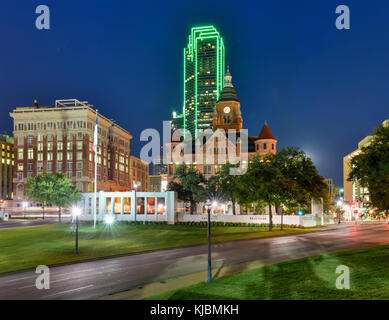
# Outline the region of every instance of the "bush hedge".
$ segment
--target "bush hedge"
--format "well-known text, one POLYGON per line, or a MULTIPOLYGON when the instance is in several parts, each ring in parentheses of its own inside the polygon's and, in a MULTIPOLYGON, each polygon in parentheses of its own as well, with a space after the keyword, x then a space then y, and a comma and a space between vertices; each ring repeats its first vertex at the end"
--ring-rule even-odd
MULTIPOLYGON (((228 227, 269 227, 268 223, 250 223, 228 222, 211 222, 211 227, 225 226, 228 227)), ((206 227, 207 225, 207 221, 182 221, 180 222, 175 222, 176 225, 193 226, 206 227)), ((284 224, 283 226, 287 228, 304 228, 304 226, 294 225, 290 225, 284 224)), ((273 227, 277 228, 281 228, 281 224, 273 224, 273 227)))

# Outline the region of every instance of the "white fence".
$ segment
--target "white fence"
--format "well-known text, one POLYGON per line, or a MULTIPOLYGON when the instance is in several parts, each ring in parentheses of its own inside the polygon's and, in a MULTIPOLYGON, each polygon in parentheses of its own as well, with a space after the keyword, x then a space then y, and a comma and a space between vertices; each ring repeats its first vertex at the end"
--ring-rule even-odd
MULTIPOLYGON (((227 222, 238 223, 261 224, 269 224, 269 215, 231 215, 215 214, 211 214, 211 222, 227 222)), ((316 216, 310 215, 301 216, 283 215, 283 223, 286 225, 295 225, 307 227, 311 227, 316 226, 321 224, 321 218, 316 216)), ((208 219, 206 214, 199 214, 195 215, 185 214, 177 214, 177 221, 182 222, 196 221, 194 222, 206 221, 208 219)), ((273 215, 273 224, 281 224, 281 215, 273 215)), ((323 220, 324 224, 333 224, 334 222, 332 217, 325 216, 323 220)))

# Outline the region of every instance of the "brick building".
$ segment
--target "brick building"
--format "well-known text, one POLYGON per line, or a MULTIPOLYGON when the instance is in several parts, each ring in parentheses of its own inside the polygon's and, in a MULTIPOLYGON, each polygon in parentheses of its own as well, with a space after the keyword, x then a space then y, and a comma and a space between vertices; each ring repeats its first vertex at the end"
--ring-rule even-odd
POLYGON ((0 159, 0 194, 1 200, 9 200, 13 198, 13 179, 14 157, 14 138, 7 135, 1 134, 0 137, 1 150, 0 159))
POLYGON ((137 191, 145 191, 143 192, 149 191, 149 166, 147 163, 136 157, 131 155, 130 158, 130 182, 131 188, 132 190, 135 183, 136 183, 138 187, 137 186, 137 191))
MULTIPOLYGON (((234 150, 237 152, 232 156, 240 162, 242 159, 250 159, 256 156, 262 157, 271 154, 275 154, 277 149, 277 141, 274 137, 266 121, 257 136, 246 136, 247 142, 247 149, 240 151, 240 142, 243 137, 243 121, 241 111, 241 106, 234 88, 232 84, 232 78, 228 68, 224 80, 224 86, 216 105, 215 111, 213 115, 213 132, 221 128, 226 133, 225 140, 216 137, 212 145, 215 161, 211 164, 202 163, 197 165, 194 153, 199 152, 203 154, 203 159, 207 159, 207 146, 208 142, 204 144, 202 150, 197 150, 193 143, 192 154, 187 157, 184 154, 184 161, 177 163, 171 162, 168 166, 169 181, 173 175, 178 165, 185 163, 193 163, 198 171, 205 175, 207 178, 217 173, 223 163, 228 163, 228 150, 234 150), (236 131, 236 147, 228 133, 229 129, 236 131), (227 144, 231 144, 232 149, 229 149, 227 144)), ((182 142, 176 141, 168 144, 167 148, 172 152, 182 142)), ((242 168, 247 166, 247 161, 242 160, 242 168)))
MULTIPOLYGON (((24 184, 27 178, 38 174, 63 172, 75 185, 82 192, 92 192, 94 180, 94 152, 92 148, 96 116, 96 112, 88 102, 81 102, 75 99, 56 100, 55 106, 39 106, 36 100, 33 107, 18 107, 9 114, 14 119, 15 159, 14 174, 13 178, 15 200, 24 200, 24 184)), ((130 189, 129 167, 131 134, 116 124, 102 115, 98 113, 98 136, 97 159, 98 168, 97 179, 97 190, 112 191, 125 191, 130 189)))

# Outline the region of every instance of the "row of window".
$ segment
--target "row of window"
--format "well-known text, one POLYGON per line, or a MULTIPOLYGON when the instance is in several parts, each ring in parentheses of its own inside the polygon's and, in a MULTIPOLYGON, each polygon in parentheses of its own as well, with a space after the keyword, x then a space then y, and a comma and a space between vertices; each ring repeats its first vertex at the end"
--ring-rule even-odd
MULTIPOLYGON (((34 150, 30 147, 27 151, 27 159, 29 160, 33 160, 34 158, 34 150)), ((49 161, 53 161, 54 159, 54 153, 52 152, 47 152, 47 155, 46 160, 49 161)), ((66 153, 66 158, 69 162, 73 160, 73 153, 74 152, 70 151, 66 153)), ((37 152, 37 161, 43 161, 44 159, 44 153, 42 152, 37 152)), ((62 161, 63 159, 63 155, 64 153, 60 151, 56 153, 57 157, 56 158, 57 161, 62 161)), ((76 160, 83 160, 83 153, 84 152, 80 151, 76 153, 76 160)), ((23 154, 23 150, 18 150, 18 160, 23 160, 24 155, 23 154)))
MULTIPOLYGON (((59 171, 63 170, 63 163, 61 162, 57 162, 56 165, 56 170, 59 171)), ((42 162, 38 162, 37 165, 37 170, 38 172, 43 171, 43 167, 44 167, 42 162)), ((49 172, 53 170, 53 163, 50 162, 46 164, 46 168, 49 172)), ((73 170, 73 164, 72 162, 68 162, 67 164, 66 162, 66 170, 73 170)), ((18 163, 17 167, 17 171, 23 171, 24 169, 24 164, 22 163, 18 163)), ((27 171, 33 171, 33 163, 27 163, 27 171)), ((76 165, 76 169, 81 171, 82 167, 82 162, 77 162, 76 165)))
MULTIPOLYGON (((22 161, 24 154, 24 149, 19 147, 18 150, 18 159, 22 161)), ((33 148, 28 148, 27 151, 27 155, 31 160, 34 152, 33 148)), ((82 150, 83 145, 83 141, 77 141, 76 145, 76 149, 78 150, 82 150)), ((48 142, 50 143, 47 143, 47 151, 53 151, 54 146, 52 142, 48 142)), ((55 148, 59 151, 62 151, 64 146, 62 142, 58 142, 57 144, 57 148, 55 148)), ((73 143, 71 142, 67 142, 66 146, 68 151, 73 149, 73 143)), ((43 143, 38 143, 37 146, 37 151, 43 151, 43 143)))
MULTIPOLYGON (((71 179, 71 178, 75 177, 79 179, 82 178, 82 173, 81 171, 77 171, 75 176, 72 171, 67 171, 66 174, 67 178, 71 179)), ((19 181, 23 180, 23 174, 22 172, 18 172, 17 177, 19 181)), ((32 172, 27 172, 27 178, 34 176, 32 172)), ((41 170, 37 173, 41 173, 44 171, 42 170, 41 170)), ((53 170, 48 168, 47 171, 51 171, 53 170)), ((62 170, 57 170, 57 172, 60 171, 62 170)))
MULTIPOLYGON (((70 133, 63 135, 62 133, 58 133, 56 136, 57 141, 61 141, 66 137, 68 141, 69 140, 73 140, 74 135, 78 139, 83 139, 84 134, 82 132, 78 132, 76 135, 72 133, 70 133)), ((38 142, 43 142, 45 135, 41 134, 37 134, 39 135, 27 135, 27 143, 31 146, 34 142, 35 137, 36 137, 38 142)), ((15 135, 16 138, 17 136, 18 144, 19 145, 23 145, 24 143, 24 136, 22 135, 15 135)), ((56 135, 51 134, 47 134, 47 141, 53 141, 55 136, 56 135)))
POLYGON ((64 129, 66 128, 70 129, 75 128, 84 128, 85 126, 85 121, 79 120, 76 121, 56 122, 39 122, 35 123, 31 122, 27 123, 17 123, 16 127, 18 132, 19 131, 32 131, 37 129, 40 130, 60 129, 64 129))

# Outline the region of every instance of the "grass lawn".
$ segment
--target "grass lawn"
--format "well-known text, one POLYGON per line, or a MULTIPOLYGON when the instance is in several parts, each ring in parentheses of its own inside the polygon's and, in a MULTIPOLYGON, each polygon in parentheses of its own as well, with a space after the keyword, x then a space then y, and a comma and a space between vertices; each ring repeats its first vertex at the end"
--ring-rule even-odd
POLYGON ((201 283, 177 290, 171 291, 148 299, 169 299, 173 300, 196 299, 234 299, 255 300, 278 299, 324 300, 329 299, 333 300, 350 299, 389 299, 389 245, 383 245, 315 256, 272 265, 219 278, 212 283, 201 283), (336 290, 336 278, 341 274, 336 274, 335 269, 340 265, 348 266, 350 271, 350 289, 336 290))
MULTIPOLYGON (((79 231, 79 255, 74 254, 75 240, 75 235, 70 228, 70 224, 62 223, 0 230, 0 273, 32 268, 41 264, 49 265, 123 254, 138 253, 144 251, 182 247, 192 245, 205 244, 207 240, 207 227, 177 225, 137 225, 117 224, 111 227, 99 226, 94 230, 91 224, 81 224, 79 231)), ((315 229, 286 229, 281 231, 276 227, 271 233, 265 227, 212 227, 212 241, 217 242, 301 233, 311 231, 315 229)))

